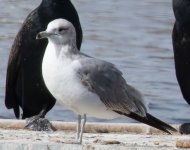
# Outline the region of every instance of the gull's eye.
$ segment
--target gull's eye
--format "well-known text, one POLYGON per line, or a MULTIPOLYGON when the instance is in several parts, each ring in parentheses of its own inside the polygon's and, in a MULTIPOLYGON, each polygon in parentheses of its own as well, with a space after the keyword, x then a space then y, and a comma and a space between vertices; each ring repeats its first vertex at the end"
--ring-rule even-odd
POLYGON ((61 32, 67 30, 66 28, 59 28, 58 31, 61 32))

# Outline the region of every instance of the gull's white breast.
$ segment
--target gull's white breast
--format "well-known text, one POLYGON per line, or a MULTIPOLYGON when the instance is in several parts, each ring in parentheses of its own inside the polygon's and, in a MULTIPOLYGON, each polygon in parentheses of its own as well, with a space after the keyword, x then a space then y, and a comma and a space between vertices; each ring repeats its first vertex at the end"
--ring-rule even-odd
POLYGON ((46 85, 49 90, 52 94, 58 101, 58 102, 62 104, 66 107, 81 115, 86 114, 90 116, 92 116, 100 118, 105 118, 109 119, 111 118, 115 118, 119 116, 118 114, 112 111, 107 109, 103 102, 99 99, 99 96, 94 93, 90 92, 82 83, 77 73, 77 71, 81 66, 80 62, 77 60, 72 60, 69 58, 57 58, 55 51, 53 46, 49 43, 46 50, 43 61, 42 68, 43 77, 46 85))

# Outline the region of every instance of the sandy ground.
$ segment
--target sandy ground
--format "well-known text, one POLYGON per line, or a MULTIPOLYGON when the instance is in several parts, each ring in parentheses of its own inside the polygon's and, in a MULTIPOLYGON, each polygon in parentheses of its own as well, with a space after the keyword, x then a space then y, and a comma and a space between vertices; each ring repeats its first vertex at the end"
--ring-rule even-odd
MULTIPOLYGON (((136 150, 140 149, 143 150, 163 150, 170 150, 190 148, 190 136, 183 136, 177 133, 174 133, 171 135, 166 134, 150 127, 142 124, 115 124, 87 123, 87 124, 83 138, 83 145, 73 144, 72 143, 75 139, 75 123, 53 122, 53 125, 56 127, 57 131, 53 132, 40 132, 32 131, 24 129, 25 121, 9 120, 0 120, 0 150, 8 150, 6 149, 15 150, 60 150, 64 149, 75 150, 106 150, 117 149, 122 150, 127 149, 136 150)), ((175 127, 178 128, 177 124, 175 127)))

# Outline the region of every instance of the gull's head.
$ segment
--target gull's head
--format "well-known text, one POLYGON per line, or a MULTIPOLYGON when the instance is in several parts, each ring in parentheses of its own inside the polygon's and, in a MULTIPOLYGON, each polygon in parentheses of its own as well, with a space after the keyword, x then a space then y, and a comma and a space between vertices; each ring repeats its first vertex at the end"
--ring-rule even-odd
POLYGON ((37 34, 36 39, 40 39, 47 38, 52 42, 55 44, 70 44, 72 42, 76 43, 76 34, 75 29, 71 22, 68 21, 64 19, 58 19, 51 21, 48 25, 46 31, 43 31, 37 34))

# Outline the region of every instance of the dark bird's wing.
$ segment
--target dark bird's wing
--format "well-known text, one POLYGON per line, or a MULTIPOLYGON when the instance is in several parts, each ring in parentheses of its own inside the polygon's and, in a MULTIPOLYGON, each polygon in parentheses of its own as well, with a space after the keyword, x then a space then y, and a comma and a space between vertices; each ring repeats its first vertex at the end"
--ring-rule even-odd
POLYGON ((5 103, 6 107, 9 109, 13 108, 16 117, 19 118, 20 114, 19 107, 19 100, 16 93, 17 93, 16 89, 15 88, 17 85, 17 79, 19 72, 21 66, 19 65, 21 60, 21 55, 18 50, 13 47, 9 56, 8 66, 7 71, 6 82, 6 86, 5 103))
POLYGON ((126 83, 125 79, 123 78, 121 73, 113 64, 103 61, 98 60, 91 58, 86 58, 88 59, 83 59, 80 61, 82 65, 81 69, 79 69, 79 75, 84 86, 86 86, 89 90, 90 91, 97 94, 102 102, 106 105, 107 108, 118 113, 122 115, 125 115, 136 120, 152 126, 168 133, 170 132, 166 129, 172 130, 174 131, 175 129, 147 113, 147 109, 146 108, 142 97, 140 93, 134 88, 126 83))
MULTIPOLYGON (((24 50, 26 44, 27 45, 26 41, 27 42, 30 42, 30 38, 33 38, 31 37, 27 37, 32 35, 29 34, 30 27, 33 22, 37 16, 37 9, 35 9, 27 18, 23 24, 15 39, 10 52, 8 63, 6 81, 6 85, 5 104, 8 109, 9 109, 13 108, 14 110, 15 115, 18 119, 20 116, 20 112, 19 107, 23 108, 23 102, 25 98, 24 95, 24 85, 24 65, 25 49, 24 50)), ((28 47, 26 47, 26 48, 30 48, 28 47)))
POLYGON ((180 86, 181 91, 185 100, 190 104, 190 91, 189 93, 190 85, 190 16, 190 1, 188 0, 173 0, 173 7, 174 13, 176 20, 173 30, 172 39, 173 43, 174 55, 175 67, 176 75, 178 82, 180 86))

